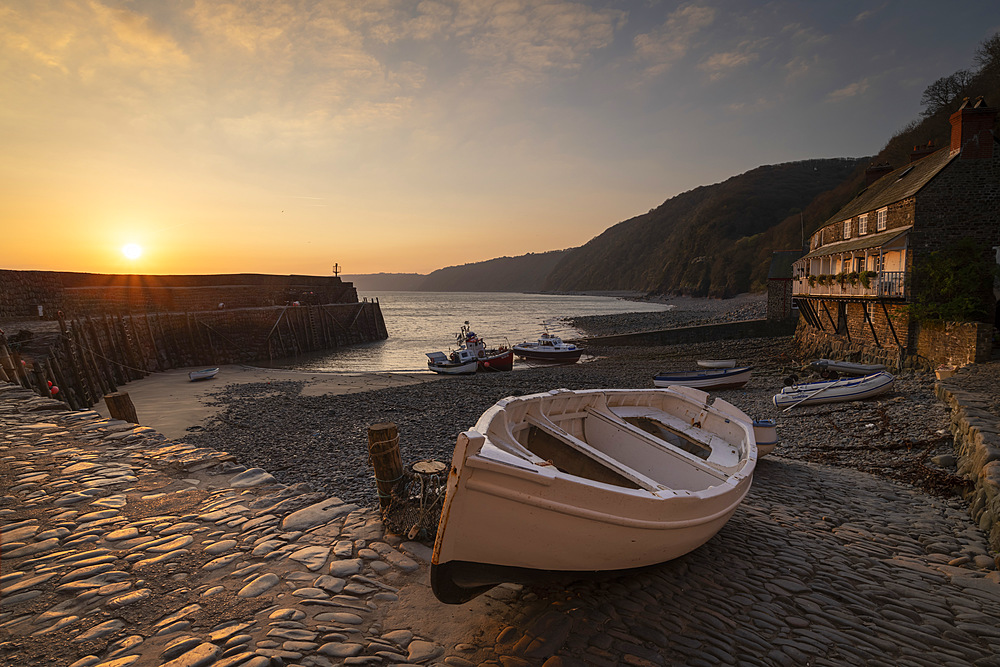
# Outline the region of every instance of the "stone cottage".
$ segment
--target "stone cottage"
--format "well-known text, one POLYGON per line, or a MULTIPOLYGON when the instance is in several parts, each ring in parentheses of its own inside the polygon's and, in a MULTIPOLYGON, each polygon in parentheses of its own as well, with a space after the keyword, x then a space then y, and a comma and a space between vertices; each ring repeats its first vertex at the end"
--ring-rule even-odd
POLYGON ((804 354, 883 363, 892 368, 913 367, 931 368, 946 363, 961 365, 990 358, 996 303, 991 301, 989 322, 966 324, 920 324, 912 320, 906 307, 913 299, 911 280, 913 268, 931 253, 969 237, 988 251, 1000 245, 1000 149, 994 129, 998 111, 980 98, 973 102, 966 101, 950 118, 952 128, 950 146, 935 149, 932 145, 915 148, 908 165, 895 169, 882 164, 869 168, 867 186, 811 236, 807 253, 793 263, 792 292, 802 316, 795 337, 804 354))

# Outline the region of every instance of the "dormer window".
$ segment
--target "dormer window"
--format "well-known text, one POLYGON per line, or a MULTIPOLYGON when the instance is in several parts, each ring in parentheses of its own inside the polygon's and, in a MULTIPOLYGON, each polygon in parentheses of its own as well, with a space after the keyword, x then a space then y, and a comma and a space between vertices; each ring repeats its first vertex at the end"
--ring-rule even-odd
POLYGON ((876 231, 885 231, 887 224, 887 208, 884 208, 877 211, 876 231))
POLYGON ((847 219, 844 223, 843 232, 843 238, 848 240, 851 236, 851 221, 847 219))
POLYGON ((859 234, 863 235, 868 233, 867 225, 868 225, 868 214, 859 215, 858 220, 859 234))

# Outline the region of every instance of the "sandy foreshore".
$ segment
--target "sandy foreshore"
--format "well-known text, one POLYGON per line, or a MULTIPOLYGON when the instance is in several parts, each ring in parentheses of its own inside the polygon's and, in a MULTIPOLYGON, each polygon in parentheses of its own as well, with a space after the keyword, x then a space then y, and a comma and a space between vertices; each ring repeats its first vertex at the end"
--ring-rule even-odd
MULTIPOLYGON (((205 422, 216 414, 221 406, 212 395, 228 386, 251 384, 263 385, 285 383, 301 384, 299 396, 332 396, 408 385, 436 379, 430 373, 358 373, 312 372, 257 367, 246 365, 223 365, 216 378, 191 382, 187 373, 194 368, 175 369, 154 373, 142 379, 130 382, 118 390, 129 395, 141 424, 152 428, 172 439, 182 439, 204 426, 205 422)), ((104 416, 111 416, 103 399, 93 408, 104 416)))

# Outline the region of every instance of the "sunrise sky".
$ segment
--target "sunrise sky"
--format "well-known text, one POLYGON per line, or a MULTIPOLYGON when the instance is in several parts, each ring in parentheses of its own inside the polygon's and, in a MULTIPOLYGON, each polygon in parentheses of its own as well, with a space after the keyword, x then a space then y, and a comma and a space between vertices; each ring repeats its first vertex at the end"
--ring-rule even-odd
POLYGON ((219 0, 0 0, 0 268, 167 274, 239 272, 329 274, 335 261, 345 273, 419 272, 497 257, 573 247, 693 186, 715 183, 760 165, 810 158, 873 155, 897 131, 920 114, 919 96, 933 80, 971 66, 976 45, 1000 28, 1000 14, 991 2, 847 1, 582 2, 509 0, 322 0, 230 2, 219 0))

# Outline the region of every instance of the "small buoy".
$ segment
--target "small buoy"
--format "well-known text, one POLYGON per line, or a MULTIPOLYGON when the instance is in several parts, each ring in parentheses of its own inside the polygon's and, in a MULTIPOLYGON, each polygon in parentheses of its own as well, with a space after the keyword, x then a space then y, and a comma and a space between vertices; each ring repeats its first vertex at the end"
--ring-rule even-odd
POLYGON ((491 362, 487 361, 483 363, 485 367, 489 367, 491 362))
POLYGON ((59 392, 59 387, 54 385, 53 385, 50 390, 51 395, 57 395, 59 392))
POLYGON ((50 389, 53 385, 53 382, 51 381, 47 381, 47 384, 50 389))

